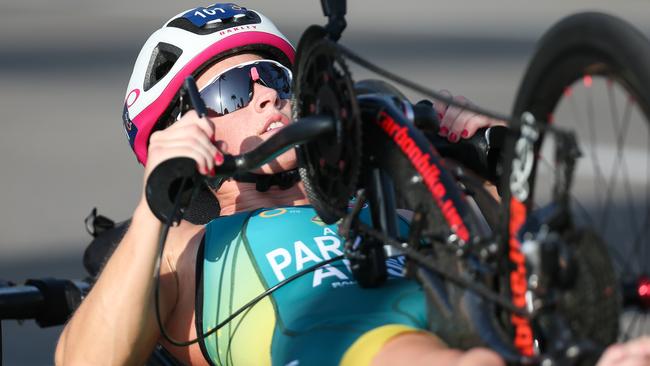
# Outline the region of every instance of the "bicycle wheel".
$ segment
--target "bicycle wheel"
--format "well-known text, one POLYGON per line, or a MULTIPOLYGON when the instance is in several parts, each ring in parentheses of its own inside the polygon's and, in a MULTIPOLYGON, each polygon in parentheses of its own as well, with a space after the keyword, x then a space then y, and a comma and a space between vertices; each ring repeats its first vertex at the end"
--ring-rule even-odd
MULTIPOLYGON (((602 13, 582 13, 567 18, 555 25, 541 40, 521 84, 513 111, 516 117, 528 110, 537 120, 575 131, 583 156, 577 160, 571 196, 572 215, 576 225, 593 228, 606 243, 622 288, 624 309, 619 324, 619 339, 624 340, 644 334, 650 334, 649 310, 650 306, 650 246, 648 242, 650 227, 650 158, 648 151, 650 140, 650 66, 650 43, 641 33, 620 19, 602 13)), ((543 135, 536 147, 536 162, 529 183, 532 193, 528 208, 534 210, 550 202, 551 192, 545 187, 552 187, 555 173, 553 169, 554 137, 549 133, 543 135)), ((602 326, 604 314, 595 312, 591 321, 596 326, 602 326)))

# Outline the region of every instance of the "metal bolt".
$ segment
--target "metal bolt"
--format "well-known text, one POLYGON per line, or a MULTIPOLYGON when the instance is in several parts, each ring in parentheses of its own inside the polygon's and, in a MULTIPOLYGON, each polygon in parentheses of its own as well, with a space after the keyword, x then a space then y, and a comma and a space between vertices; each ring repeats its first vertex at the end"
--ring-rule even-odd
POLYGON ((532 274, 529 278, 529 286, 534 290, 538 288, 539 283, 539 279, 537 275, 536 274, 532 274))
POLYGON ((580 350, 578 346, 575 345, 570 347, 566 350, 566 353, 567 357, 572 358, 574 358, 578 356, 580 352, 580 350))

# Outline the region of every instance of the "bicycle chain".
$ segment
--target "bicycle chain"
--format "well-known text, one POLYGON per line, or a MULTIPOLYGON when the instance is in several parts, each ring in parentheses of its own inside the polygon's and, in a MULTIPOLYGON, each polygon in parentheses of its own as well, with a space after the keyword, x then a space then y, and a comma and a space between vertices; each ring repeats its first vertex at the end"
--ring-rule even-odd
MULTIPOLYGON (((418 84, 384 69, 369 61, 363 58, 348 48, 338 43, 330 41, 346 59, 389 80, 421 94, 428 97, 442 102, 450 106, 454 106, 483 116, 503 121, 509 126, 514 127, 518 130, 521 123, 521 116, 511 116, 492 111, 466 102, 460 102, 450 97, 435 91, 422 85, 418 84)), ((557 134, 567 134, 569 131, 552 124, 546 122, 542 123, 538 123, 539 133, 549 132, 557 134)))

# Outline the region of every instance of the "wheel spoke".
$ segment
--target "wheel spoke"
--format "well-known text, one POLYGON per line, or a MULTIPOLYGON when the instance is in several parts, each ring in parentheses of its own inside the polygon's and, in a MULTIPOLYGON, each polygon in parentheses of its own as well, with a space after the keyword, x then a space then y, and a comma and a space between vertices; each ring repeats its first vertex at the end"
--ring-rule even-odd
MULTIPOLYGON (((629 175, 627 169, 627 164, 623 158, 624 148, 624 141, 630 125, 631 117, 631 111, 633 103, 628 98, 625 108, 623 116, 620 122, 618 116, 613 116, 612 121, 616 135, 616 156, 612 164, 610 180, 606 185, 607 189, 605 196, 605 202, 602 208, 604 210, 601 219, 601 226, 604 232, 605 223, 609 222, 610 212, 610 206, 614 196, 613 192, 617 185, 619 171, 621 174, 622 183, 626 193, 626 202, 630 208, 627 212, 631 216, 627 223, 633 225, 633 232, 639 232, 637 220, 634 216, 634 205, 632 199, 633 195, 632 190, 629 184, 629 175)), ((628 270, 633 269, 626 263, 622 267, 628 270)), ((627 257, 634 260, 637 256, 629 255, 627 257)), ((638 247, 634 246, 633 253, 637 252, 638 247)), ((623 220, 615 220, 618 224, 623 220)))
MULTIPOLYGON (((645 211, 644 209, 645 216, 644 225, 646 234, 650 229, 650 159, 648 158, 648 154, 647 150, 645 155, 646 163, 646 169, 645 192, 645 211)), ((645 275, 650 275, 650 249, 647 240, 648 236, 646 236, 646 245, 643 246, 645 251, 645 255, 640 258, 645 258, 644 263, 641 269, 645 275)), ((646 144, 650 144, 650 127, 648 127, 646 135, 646 144)))
MULTIPOLYGON (((608 190, 606 195, 607 203, 604 208, 607 209, 608 205, 611 200, 612 192, 616 186, 618 170, 623 169, 624 163, 622 160, 623 156, 624 139, 630 124, 631 109, 632 103, 627 102, 623 118, 621 130, 618 129, 618 117, 613 120, 615 125, 614 129, 616 133, 616 157, 612 164, 612 172, 609 183, 607 186, 608 190)), ((629 177, 626 173, 625 178, 629 177)))
MULTIPOLYGON (((581 202, 573 192, 569 192, 571 199, 571 206, 581 214, 579 216, 586 219, 585 225, 591 227, 595 227, 594 219, 589 211, 581 202)), ((618 246, 608 245, 610 254, 614 257, 613 261, 614 265, 621 268, 617 268, 618 273, 622 273, 625 268, 625 257, 623 253, 621 253, 621 248, 618 246)), ((555 168, 552 163, 550 163, 546 157, 540 155, 538 159, 553 176, 554 179, 557 174, 555 168)))
POLYGON ((648 318, 648 314, 649 313, 645 312, 643 314, 643 322, 641 322, 641 326, 639 330, 639 334, 646 334, 646 332, 648 324, 647 325, 648 318))
POLYGON ((628 324, 625 330, 622 334, 622 339, 620 341, 625 342, 630 339, 631 330, 636 322, 637 317, 640 316, 640 313, 635 311, 635 313, 634 311, 631 319, 630 319, 628 324))
MULTIPOLYGON (((594 188, 594 192, 598 192, 600 187, 604 187, 606 183, 599 165, 596 164, 597 158, 595 150, 595 131, 593 127, 589 129, 588 123, 583 120, 582 116, 579 112, 573 92, 571 88, 568 88, 564 93, 565 96, 570 99, 570 105, 571 105, 574 118, 578 125, 590 131, 589 135, 590 141, 590 154, 592 158, 592 168, 596 178, 593 180, 594 188)), ((602 200, 596 194, 596 199, 598 208, 598 212, 602 212, 603 204, 602 200)))

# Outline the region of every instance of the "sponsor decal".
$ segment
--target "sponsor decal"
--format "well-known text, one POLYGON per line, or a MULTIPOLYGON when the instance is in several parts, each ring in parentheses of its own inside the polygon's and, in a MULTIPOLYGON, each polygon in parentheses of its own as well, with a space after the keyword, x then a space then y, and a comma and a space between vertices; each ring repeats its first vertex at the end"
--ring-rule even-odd
POLYGON ((510 177, 510 190, 513 196, 517 198, 520 202, 524 202, 529 197, 529 178, 532 172, 535 158, 534 149, 534 144, 539 137, 539 133, 535 127, 535 120, 532 114, 527 112, 522 115, 521 133, 515 145, 515 155, 512 164, 512 171, 510 177))
POLYGON ((129 108, 136 102, 139 97, 141 92, 140 89, 136 89, 138 88, 131 90, 127 96, 125 103, 126 103, 127 108, 129 108))
POLYGON ((431 193, 449 225, 459 238, 466 242, 469 240, 469 232, 452 200, 446 196, 446 188, 439 179, 440 173, 438 166, 430 161, 431 156, 419 147, 416 142, 408 133, 408 128, 399 124, 386 113, 382 112, 377 122, 382 129, 388 134, 409 159, 418 172, 423 178, 425 184, 431 193))
POLYGON ((202 27, 209 23, 218 22, 227 19, 245 16, 247 9, 232 3, 218 3, 211 6, 205 7, 198 7, 187 12, 182 16, 198 27, 202 27))
POLYGON ((129 141, 131 148, 133 148, 136 136, 138 131, 137 127, 133 124, 132 120, 129 118, 128 109, 127 105, 125 103, 123 110, 123 120, 124 130, 127 137, 129 141))
POLYGON ((219 32, 219 35, 225 35, 231 33, 236 33, 245 30, 256 30, 258 26, 254 25, 245 25, 243 26, 233 27, 219 32))
POLYGON ((313 217, 312 216, 311 222, 312 222, 320 226, 328 226, 328 225, 324 223, 322 219, 317 215, 313 217))
MULTIPOLYGON (((513 266, 510 276, 510 286, 513 304, 519 307, 526 307, 527 279, 525 257, 521 250, 521 243, 519 239, 519 233, 527 218, 527 211, 525 203, 530 194, 529 179, 533 169, 535 157, 534 146, 539 137, 539 133, 535 126, 534 116, 526 111, 522 116, 521 134, 515 144, 515 155, 512 162, 510 180, 510 190, 512 195, 510 201, 509 246, 508 256, 513 266)), ((513 313, 511 317, 515 332, 514 339, 514 346, 525 356, 534 356, 534 341, 532 328, 529 320, 513 313)))
POLYGON ((286 213, 287 213, 287 209, 283 208, 279 208, 277 209, 261 212, 259 215, 260 217, 265 218, 270 218, 282 215, 286 213))
MULTIPOLYGON (((268 251, 265 255, 268 264, 278 282, 284 280, 295 273, 319 263, 343 254, 343 244, 340 238, 332 229, 325 227, 322 236, 313 237, 312 242, 297 240, 292 245, 281 247, 268 251)), ((312 274, 312 287, 318 287, 324 284, 333 288, 341 288, 356 284, 350 268, 350 263, 346 258, 340 262, 344 265, 329 264, 316 269, 312 274)), ((389 278, 398 278, 404 276, 405 257, 397 257, 386 260, 389 278)))
MULTIPOLYGON (((509 250, 508 255, 510 260, 514 267, 510 274, 510 285, 512 296, 513 304, 518 307, 526 307, 527 277, 525 263, 525 257, 521 250, 521 243, 518 237, 518 233, 526 219, 526 208, 524 204, 513 197, 510 203, 509 244, 509 250)), ((514 346, 525 356, 533 356, 534 352, 534 343, 532 327, 528 319, 515 314, 510 316, 515 330, 514 346)))
MULTIPOLYGON (((311 222, 322 227, 323 227, 330 226, 324 222, 318 215, 314 215, 316 216, 312 217, 311 222)), ((342 222, 342 218, 335 223, 331 225, 338 225, 342 222)))

